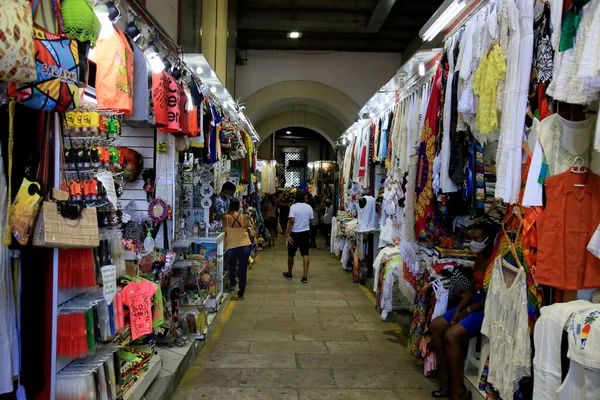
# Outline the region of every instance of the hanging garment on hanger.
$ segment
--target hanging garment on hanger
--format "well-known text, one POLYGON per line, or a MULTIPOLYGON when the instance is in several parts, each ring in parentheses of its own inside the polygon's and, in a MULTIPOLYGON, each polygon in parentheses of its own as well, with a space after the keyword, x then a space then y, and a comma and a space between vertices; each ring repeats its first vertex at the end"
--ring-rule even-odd
POLYGON ((524 271, 520 269, 511 285, 507 286, 504 275, 501 256, 494 259, 492 276, 485 305, 485 313, 481 333, 488 337, 490 342, 490 358, 487 381, 493 385, 503 399, 512 399, 514 394, 518 389, 522 378, 531 376, 531 347, 528 329, 527 300, 527 284, 524 271))
POLYGON ((600 359, 598 355, 600 351, 600 324, 596 323, 600 315, 600 305, 587 303, 591 306, 578 311, 573 314, 568 330, 568 356, 571 361, 568 373, 564 381, 557 391, 558 400, 594 400, 600 398, 600 359))
MULTIPOLYGON (((442 66, 440 64, 436 73, 435 84, 430 98, 422 137, 418 152, 418 160, 416 172, 415 189, 415 235, 419 237, 422 233, 426 236, 428 235, 424 230, 427 220, 433 217, 434 211, 434 195, 432 187, 433 177, 433 164, 435 156, 436 140, 438 129, 438 112, 441 87, 441 80, 442 66)), ((407 208, 406 213, 410 212, 407 208)))
POLYGON ((535 326, 534 335, 534 342, 536 350, 533 362, 534 379, 533 396, 534 399, 552 400, 558 400, 559 398, 556 392, 560 386, 562 381, 561 358, 561 341, 564 330, 568 320, 572 314, 591 303, 581 300, 564 303, 556 303, 552 305, 543 307, 540 309, 541 314, 535 326))
POLYGON ((443 193, 457 192, 459 188, 450 178, 449 170, 451 151, 450 146, 452 110, 453 82, 455 70, 455 62, 454 51, 455 47, 459 46, 458 40, 451 39, 447 46, 446 54, 449 68, 447 77, 446 88, 444 98, 445 99, 443 111, 442 130, 442 135, 440 175, 440 186, 443 193))
POLYGON ((600 260, 587 251, 586 247, 595 230, 600 223, 600 176, 592 173, 578 175, 568 171, 549 178, 545 180, 547 205, 537 220, 538 234, 537 243, 538 247, 537 266, 535 278, 538 283, 565 290, 574 290, 600 287, 600 260), (584 187, 575 186, 583 183, 584 187))
POLYGON ((359 206, 357 210, 358 218, 358 223, 357 232, 363 233, 364 232, 369 232, 373 230, 377 229, 376 212, 376 199, 372 196, 364 196, 359 202, 359 206), (360 203, 363 199, 366 201, 365 205, 361 207, 360 203))
POLYGON ((582 121, 569 121, 557 114, 554 114, 546 118, 537 125, 538 141, 535 148, 528 176, 523 199, 523 206, 543 206, 543 189, 542 185, 546 177, 555 175, 568 170, 573 166, 576 157, 582 157, 584 161, 584 166, 590 168, 596 174, 600 173, 600 155, 592 150, 593 132, 596 121, 595 116, 582 121))
POLYGON ((508 62, 503 105, 499 147, 497 153, 497 183, 495 196, 512 205, 518 201, 522 163, 522 146, 524 139, 525 121, 527 106, 527 95, 531 73, 531 62, 533 55, 533 3, 529 0, 517 0, 515 4, 509 4, 510 25, 517 29, 510 31, 508 62))

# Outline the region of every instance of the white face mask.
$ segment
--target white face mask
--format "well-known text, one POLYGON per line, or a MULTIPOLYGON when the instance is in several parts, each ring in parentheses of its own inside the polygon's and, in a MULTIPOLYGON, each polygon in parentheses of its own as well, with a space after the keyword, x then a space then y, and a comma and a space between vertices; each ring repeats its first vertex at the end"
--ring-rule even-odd
POLYGON ((473 241, 470 242, 470 247, 473 253, 481 253, 487 246, 486 241, 487 243, 487 237, 485 240, 481 242, 473 241))

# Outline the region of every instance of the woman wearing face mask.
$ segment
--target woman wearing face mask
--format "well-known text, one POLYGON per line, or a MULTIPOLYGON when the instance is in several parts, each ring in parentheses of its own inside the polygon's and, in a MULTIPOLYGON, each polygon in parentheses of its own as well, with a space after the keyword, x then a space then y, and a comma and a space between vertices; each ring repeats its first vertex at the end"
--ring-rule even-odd
POLYGON ((479 224, 472 227, 469 232, 471 250, 477 254, 475 262, 471 286, 457 307, 434 319, 429 326, 432 336, 432 341, 438 361, 440 388, 432 393, 433 398, 443 398, 450 397, 454 400, 469 399, 471 394, 467 390, 463 380, 464 362, 469 339, 475 337, 479 334, 483 321, 486 294, 483 287, 484 276, 493 250, 493 243, 497 229, 488 224, 479 224))

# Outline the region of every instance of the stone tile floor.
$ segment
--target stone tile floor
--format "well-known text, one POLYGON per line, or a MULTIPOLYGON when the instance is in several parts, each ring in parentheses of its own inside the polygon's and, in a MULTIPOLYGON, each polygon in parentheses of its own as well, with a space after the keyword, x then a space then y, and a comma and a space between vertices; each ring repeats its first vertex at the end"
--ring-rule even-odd
POLYGON ((398 400, 428 399, 432 390, 438 387, 436 381, 423 377, 423 364, 407 353, 404 345, 406 333, 394 322, 382 322, 374 307, 374 298, 371 291, 352 282, 351 275, 342 270, 338 259, 326 250, 311 249, 311 264, 308 284, 301 284, 301 257, 297 255, 294 281, 287 281, 282 276, 287 264, 287 254, 283 240, 278 240, 276 248, 266 248, 260 255, 258 262, 251 270, 244 302, 230 301, 213 331, 214 353, 206 346, 184 376, 172 399, 282 400, 323 400, 334 399, 361 400, 365 399, 398 400))

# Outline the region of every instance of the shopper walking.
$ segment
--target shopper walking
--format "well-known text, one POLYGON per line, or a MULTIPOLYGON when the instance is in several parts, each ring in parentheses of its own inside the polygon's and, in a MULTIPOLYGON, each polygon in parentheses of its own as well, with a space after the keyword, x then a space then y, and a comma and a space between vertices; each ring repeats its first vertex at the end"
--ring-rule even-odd
POLYGON ((323 247, 330 247, 330 240, 332 224, 333 212, 333 207, 332 203, 330 199, 325 199, 325 206, 323 215, 322 232, 325 237, 326 243, 323 247))
POLYGON ((261 206, 261 211, 263 215, 264 224, 270 235, 269 243, 270 247, 275 245, 275 239, 277 236, 277 208, 275 202, 274 196, 268 193, 263 199, 261 206))
POLYGON ((310 227, 310 248, 315 248, 317 247, 316 242, 316 238, 318 233, 319 223, 319 213, 317 201, 313 200, 312 204, 310 204, 313 211, 313 219, 311 220, 310 227))
POLYGON ((216 197, 214 207, 218 219, 222 219, 228 211, 230 207, 230 202, 236 190, 235 184, 231 182, 225 182, 222 186, 220 193, 216 197))
POLYGON ((245 289, 247 280, 247 270, 249 263, 249 258, 251 251, 251 241, 248 232, 249 222, 249 218, 244 214, 239 213, 240 204, 239 200, 234 198, 230 202, 228 213, 223 218, 227 250, 226 255, 229 266, 229 279, 231 288, 235 288, 236 284, 236 267, 238 267, 239 283, 238 295, 237 300, 244 300, 245 289))
POLYGON ((288 267, 288 272, 284 272, 283 275, 286 279, 293 279, 292 271, 294 264, 294 258, 297 250, 300 249, 300 253, 303 258, 303 276, 301 280, 302 283, 307 283, 309 264, 310 224, 314 216, 313 210, 309 205, 305 203, 306 199, 305 193, 301 190, 297 190, 296 195, 296 203, 290 207, 289 221, 287 227, 288 267))
POLYGON ((279 222, 282 232, 286 233, 285 232, 287 228, 290 209, 290 201, 287 194, 281 191, 277 200, 277 204, 279 211, 279 222))

